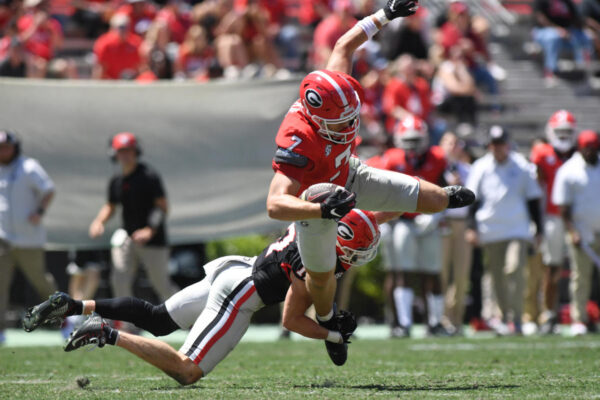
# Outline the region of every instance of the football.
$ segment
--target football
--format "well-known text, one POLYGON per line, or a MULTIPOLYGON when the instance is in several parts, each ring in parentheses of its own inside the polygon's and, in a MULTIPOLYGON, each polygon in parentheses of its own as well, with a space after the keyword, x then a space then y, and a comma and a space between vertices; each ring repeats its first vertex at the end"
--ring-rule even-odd
POLYGON ((335 192, 339 188, 344 189, 340 186, 335 184, 329 183, 320 183, 312 185, 308 188, 301 194, 300 199, 308 201, 315 203, 320 203, 324 201, 330 194, 335 192))

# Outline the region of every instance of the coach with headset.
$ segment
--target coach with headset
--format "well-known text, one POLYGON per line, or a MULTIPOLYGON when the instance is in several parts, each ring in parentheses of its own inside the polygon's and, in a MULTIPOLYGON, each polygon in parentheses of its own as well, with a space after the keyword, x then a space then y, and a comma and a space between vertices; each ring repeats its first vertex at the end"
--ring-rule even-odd
POLYGON ((117 231, 111 240, 113 269, 112 278, 113 295, 117 297, 132 296, 132 285, 139 262, 146 268, 150 282, 163 302, 178 290, 170 280, 167 268, 169 256, 165 226, 165 222, 168 206, 165 192, 159 174, 144 163, 140 162, 141 149, 134 134, 124 131, 114 136, 109 143, 109 152, 112 160, 120 165, 120 171, 113 176, 108 186, 108 198, 89 228, 90 237, 95 238, 103 235, 105 223, 112 217, 118 204, 122 206, 122 220, 124 232, 117 231))
POLYGON ((52 275, 46 271, 43 247, 46 241, 46 232, 41 221, 54 195, 54 184, 37 160, 21 155, 21 147, 19 138, 15 132, 0 129, 0 343, 4 342, 5 317, 14 269, 17 265, 41 297, 45 298, 56 290, 56 284, 52 275))

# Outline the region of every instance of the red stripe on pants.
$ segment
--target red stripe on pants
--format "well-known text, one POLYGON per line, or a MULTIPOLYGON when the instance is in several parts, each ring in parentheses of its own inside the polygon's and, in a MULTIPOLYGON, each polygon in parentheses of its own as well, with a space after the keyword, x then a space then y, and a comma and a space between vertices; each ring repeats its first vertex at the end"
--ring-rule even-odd
POLYGON ((194 360, 194 363, 198 365, 206 354, 219 339, 228 331, 236 317, 240 308, 256 290, 255 286, 253 286, 235 303, 231 314, 223 326, 209 341, 204 347, 199 354, 194 360))

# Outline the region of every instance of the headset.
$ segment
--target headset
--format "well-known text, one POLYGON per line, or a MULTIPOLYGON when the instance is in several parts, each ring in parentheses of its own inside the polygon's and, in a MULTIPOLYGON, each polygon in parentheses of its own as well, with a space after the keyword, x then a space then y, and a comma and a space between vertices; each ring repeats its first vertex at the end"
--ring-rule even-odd
POLYGON ((0 129, 0 142, 10 143, 14 145, 14 153, 13 160, 19 157, 21 153, 21 140, 17 132, 13 130, 4 129, 0 129))
POLYGON ((123 137, 133 141, 137 156, 140 157, 143 153, 139 143, 139 139, 132 133, 128 132, 122 132, 117 134, 110 137, 108 141, 108 148, 107 153, 109 157, 112 162, 116 162, 116 157, 117 151, 113 145, 114 141, 120 136, 124 136, 123 137))

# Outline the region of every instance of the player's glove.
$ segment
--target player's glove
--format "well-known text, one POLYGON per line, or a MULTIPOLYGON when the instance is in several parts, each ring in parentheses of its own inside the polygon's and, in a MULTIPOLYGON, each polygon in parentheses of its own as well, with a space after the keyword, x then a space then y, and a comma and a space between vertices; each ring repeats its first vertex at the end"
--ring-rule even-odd
POLYGON ((357 324, 356 319, 353 313, 345 310, 340 310, 334 317, 337 323, 339 331, 345 343, 349 343, 349 338, 357 328, 357 324))
POLYGON ((470 190, 463 186, 455 185, 453 186, 448 186, 443 188, 446 192, 448 196, 449 201, 447 209, 459 208, 471 205, 475 202, 476 198, 475 194, 470 190))
POLYGON ((418 0, 388 0, 386 4, 383 8, 385 15, 389 21, 399 17, 404 17, 412 15, 415 13, 418 7, 418 0))
POLYGON ((356 194, 343 188, 339 188, 334 192, 332 193, 320 204, 321 208, 321 217, 324 219, 330 219, 339 220, 354 208, 356 204, 356 194))

